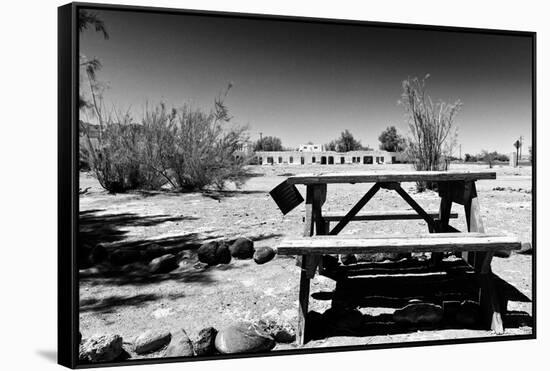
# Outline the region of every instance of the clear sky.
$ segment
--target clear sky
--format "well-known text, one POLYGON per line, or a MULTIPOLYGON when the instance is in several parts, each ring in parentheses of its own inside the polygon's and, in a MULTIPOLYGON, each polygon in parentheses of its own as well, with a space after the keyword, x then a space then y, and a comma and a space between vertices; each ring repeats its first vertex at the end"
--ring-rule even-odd
POLYGON ((378 148, 378 136, 388 125, 395 125, 402 134, 408 133, 403 107, 399 105, 402 81, 408 77, 422 77, 429 73, 428 92, 433 99, 451 102, 460 99, 464 105, 456 120, 459 130, 458 143, 462 145, 462 155, 486 149, 507 153, 514 151, 513 141, 524 135, 524 154, 531 140, 531 43, 529 38, 520 36, 502 36, 362 26, 261 20, 119 11, 95 11, 106 25, 110 38, 105 41, 100 33, 88 30, 81 33, 80 54, 101 59, 103 66, 97 77, 110 85, 104 96, 106 102, 124 110, 130 108, 137 119, 148 101, 150 105, 162 101, 173 107, 188 103, 198 107, 210 108, 216 95, 232 81, 233 87, 226 101, 235 122, 249 125, 251 139, 258 139, 259 133, 281 137, 284 147, 294 147, 309 141, 322 144, 334 139, 345 129, 349 129, 363 144, 378 148))

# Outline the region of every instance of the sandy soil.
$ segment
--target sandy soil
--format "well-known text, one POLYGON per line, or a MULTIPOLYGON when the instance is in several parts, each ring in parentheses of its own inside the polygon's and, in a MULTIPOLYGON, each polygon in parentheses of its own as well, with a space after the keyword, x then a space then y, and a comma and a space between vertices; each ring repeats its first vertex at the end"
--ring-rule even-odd
MULTIPOLYGON (((169 274, 154 276, 143 274, 108 275, 92 270, 80 271, 80 327, 84 338, 97 333, 118 333, 128 342, 145 329, 160 328, 174 331, 183 327, 192 338, 202 328, 209 326, 219 328, 241 319, 276 318, 296 324, 299 269, 291 258, 279 257, 261 267, 252 261, 234 260, 228 265, 207 268, 197 263, 195 248, 205 240, 219 238, 229 239, 244 236, 254 239, 256 246, 273 246, 284 237, 302 235, 303 204, 284 217, 267 193, 290 174, 324 171, 334 172, 367 169, 354 165, 314 166, 253 166, 254 174, 239 191, 235 189, 216 194, 135 193, 111 195, 102 190, 94 178, 82 172, 80 188, 91 188, 80 198, 81 222, 95 243, 102 242, 111 248, 124 247, 140 249, 153 243, 172 249, 185 251, 179 268, 169 274)), ((525 242, 530 242, 532 220, 531 167, 515 168, 503 166, 495 168, 497 180, 478 181, 478 192, 487 232, 514 232, 525 242)), ((497 336, 488 331, 461 329, 415 331, 371 336, 334 336, 309 342, 305 347, 370 344, 485 336, 497 336)), ((509 259, 494 258, 493 271, 530 299, 532 259, 530 255, 513 254, 509 259)), ((427 229, 423 221, 351 223, 342 233, 424 233, 427 229)), ((342 185, 328 185, 327 210, 347 210, 363 195, 370 185, 342 185)), ((370 210, 409 209, 408 205, 392 191, 383 190, 366 206, 370 210)), ((438 196, 433 192, 415 193, 413 183, 402 185, 426 210, 438 210, 438 196)), ((336 285, 331 279, 317 275, 311 286, 311 293, 331 292, 336 285)), ((531 302, 509 301, 508 310, 528 319, 531 312, 531 302)), ((506 335, 532 333, 528 322, 521 321, 506 329, 506 335)), ((465 229, 463 208, 455 204, 452 210, 460 215, 450 223, 461 231, 465 229)), ((310 309, 321 313, 330 307, 330 300, 311 299, 310 309)), ((374 169, 410 170, 409 165, 378 165, 374 169)), ((294 348, 295 344, 279 344, 276 349, 294 348)), ((486 169, 487 166, 468 165, 468 169, 486 169)), ((162 356, 161 352, 148 357, 162 356)), ((458 169, 464 166, 456 165, 452 169, 458 169)), ((305 189, 298 187, 304 196, 305 189)))

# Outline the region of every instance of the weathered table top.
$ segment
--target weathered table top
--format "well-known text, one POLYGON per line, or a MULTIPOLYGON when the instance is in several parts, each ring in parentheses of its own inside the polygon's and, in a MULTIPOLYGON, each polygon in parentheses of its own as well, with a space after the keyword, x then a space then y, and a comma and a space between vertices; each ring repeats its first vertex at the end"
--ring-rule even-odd
POLYGON ((289 177, 287 181, 292 184, 317 184, 340 183, 363 183, 386 182, 402 182, 431 181, 435 182, 442 181, 473 181, 483 179, 496 179, 496 173, 491 171, 465 171, 455 170, 453 171, 372 171, 357 172, 335 173, 319 173, 298 175, 289 177))

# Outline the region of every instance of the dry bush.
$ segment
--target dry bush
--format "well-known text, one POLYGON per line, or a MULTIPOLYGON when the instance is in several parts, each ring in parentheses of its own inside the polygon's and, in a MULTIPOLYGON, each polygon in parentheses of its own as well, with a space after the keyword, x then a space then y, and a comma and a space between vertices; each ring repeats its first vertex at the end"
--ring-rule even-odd
POLYGON ((168 184, 171 189, 182 192, 201 190, 211 187, 223 189, 229 180, 240 186, 248 176, 246 169, 247 158, 237 158, 236 154, 241 144, 247 140, 244 126, 232 126, 230 122, 231 118, 223 101, 227 94, 228 88, 224 96, 216 98, 214 109, 209 113, 186 106, 180 109, 167 109, 163 103, 151 109, 147 108, 140 124, 134 123, 129 115, 117 115, 115 121, 111 118, 104 119, 100 109, 95 110, 96 116, 100 117, 98 126, 82 125, 81 154, 84 162, 88 163, 101 186, 111 192, 117 193, 135 189, 159 190, 168 184), (94 128, 98 131, 93 136, 89 132, 94 128))
MULTIPOLYGON (((414 78, 403 81, 403 92, 400 102, 404 107, 408 116, 410 135, 407 141, 407 153, 409 160, 413 163, 416 170, 446 170, 448 164, 445 158, 452 154, 453 147, 456 143, 457 131, 454 125, 454 120, 462 105, 460 101, 450 104, 440 101, 435 104, 426 92, 426 86, 425 82, 429 75, 422 79, 414 78)), ((419 191, 429 188, 433 188, 431 184, 418 183, 417 187, 419 191)))

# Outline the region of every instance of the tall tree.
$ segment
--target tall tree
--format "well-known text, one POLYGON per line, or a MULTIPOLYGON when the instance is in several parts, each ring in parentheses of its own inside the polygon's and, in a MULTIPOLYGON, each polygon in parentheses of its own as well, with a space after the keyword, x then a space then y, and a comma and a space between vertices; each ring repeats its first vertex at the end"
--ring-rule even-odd
POLYGON ((268 136, 261 139, 259 139, 254 145, 254 150, 255 152, 260 151, 283 151, 282 143, 280 138, 272 136, 268 136))
POLYGON ((389 126, 382 132, 378 138, 380 142, 379 148, 386 151, 393 152, 402 152, 405 148, 405 140, 402 136, 397 133, 397 129, 393 126, 389 126))
POLYGON ((441 170, 444 166, 444 157, 451 154, 452 147, 456 142, 457 133, 454 121, 463 104, 459 100, 454 103, 447 103, 440 101, 434 103, 426 91, 426 80, 430 76, 428 75, 423 79, 414 78, 403 81, 403 92, 400 102, 404 107, 407 114, 410 133, 408 144, 408 154, 414 162, 417 170, 441 170))
MULTIPOLYGON (((104 22, 100 19, 96 13, 93 13, 86 10, 79 10, 78 21, 79 34, 89 29, 92 29, 102 34, 105 40, 109 39, 109 34, 105 26, 104 22)), ((88 80, 91 91, 92 101, 97 93, 97 88, 95 93, 94 91, 94 87, 97 83, 96 76, 97 71, 101 69, 102 66, 100 61, 96 58, 88 58, 83 55, 79 55, 81 73, 84 73, 88 80)), ((93 109, 96 105, 94 112, 97 108, 97 102, 93 102, 85 98, 82 87, 79 96, 79 109, 93 109)), ((93 113, 97 115, 97 111, 93 113)))
POLYGON ((346 130, 341 133, 340 137, 330 142, 325 145, 325 149, 330 151, 345 152, 359 150, 363 149, 361 142, 355 139, 353 135, 350 131, 346 129, 346 130))
MULTIPOLYGON (((400 103, 404 106, 408 119, 410 134, 407 145, 408 158, 413 161, 416 170, 446 170, 448 164, 446 160, 452 153, 453 146, 456 144, 457 132, 454 122, 462 104, 459 100, 454 103, 446 103, 442 101, 434 103, 426 91, 426 80, 430 75, 426 75, 425 79, 411 78, 403 81, 402 85, 403 91, 400 103)), ((433 188, 434 184, 419 182, 417 186, 418 191, 423 191, 426 187, 433 188)))

